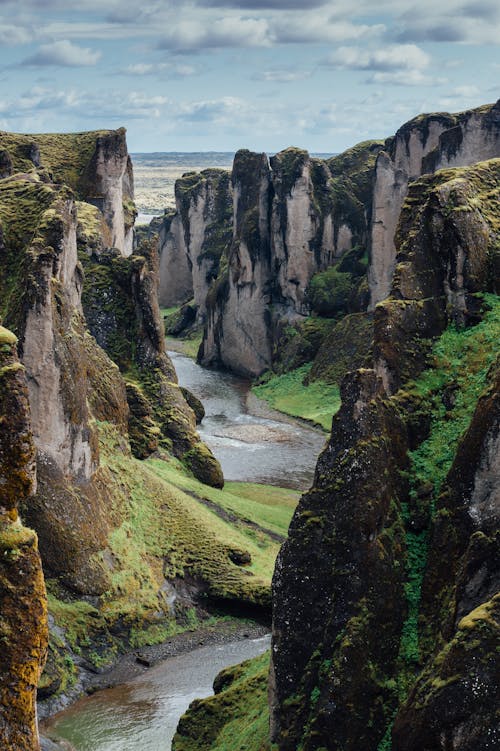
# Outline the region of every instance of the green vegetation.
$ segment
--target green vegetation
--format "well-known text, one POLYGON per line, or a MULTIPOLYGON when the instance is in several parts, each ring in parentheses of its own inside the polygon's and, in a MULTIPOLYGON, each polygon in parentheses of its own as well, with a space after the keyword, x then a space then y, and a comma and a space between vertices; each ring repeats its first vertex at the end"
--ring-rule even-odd
POLYGON ((223 517, 226 511, 233 516, 232 523, 247 534, 257 538, 267 531, 285 537, 294 511, 300 496, 299 491, 257 484, 240 482, 227 482, 223 490, 211 488, 188 476, 180 463, 173 461, 167 462, 155 459, 149 459, 146 464, 161 478, 177 488, 198 498, 210 502, 214 511, 223 517))
POLYGON ((276 747, 271 745, 269 739, 269 714, 267 700, 267 690, 269 666, 269 652, 263 655, 222 671, 217 677, 214 683, 215 695, 204 700, 195 700, 180 721, 177 732, 172 744, 173 751, 270 751, 276 747))
POLYGON ((11 157, 15 171, 25 172, 31 170, 35 167, 32 157, 38 146, 41 166, 50 171, 56 183, 65 184, 80 193, 86 170, 95 151, 98 138, 113 133, 113 131, 93 131, 80 133, 60 134, 40 134, 28 135, 0 132, 0 148, 6 149, 11 157))
POLYGON ((350 302, 356 288, 356 281, 351 273, 339 271, 337 267, 331 267, 325 271, 319 272, 312 277, 307 290, 307 299, 312 311, 320 316, 331 317, 341 313, 347 313, 349 310, 350 302))
POLYGON ((274 408, 290 415, 304 419, 320 426, 326 431, 330 430, 332 417, 340 405, 339 386, 316 381, 308 385, 304 384, 312 365, 309 363, 293 371, 280 375, 267 375, 265 382, 253 387, 253 391, 258 397, 266 400, 274 408))
MULTIPOLYGON (((429 527, 417 533, 411 529, 412 513, 429 513, 429 525, 434 516, 436 501, 454 459, 459 441, 468 427, 479 398, 486 388, 488 372, 496 358, 500 333, 500 298, 492 294, 481 295, 484 301, 485 311, 483 320, 473 328, 459 329, 452 324, 433 345, 432 367, 422 373, 417 380, 406 385, 405 389, 423 399, 431 415, 431 423, 428 438, 411 454, 410 493, 410 507, 404 503, 402 513, 406 529, 407 561, 407 579, 405 590, 409 613, 403 626, 399 653, 400 669, 397 678, 397 692, 400 703, 404 702, 422 663, 422 652, 419 640, 419 614, 422 584, 427 562, 429 527), (421 509, 417 489, 430 482, 432 490, 427 509, 421 509)), ((391 726, 378 746, 378 751, 391 751, 391 726)))

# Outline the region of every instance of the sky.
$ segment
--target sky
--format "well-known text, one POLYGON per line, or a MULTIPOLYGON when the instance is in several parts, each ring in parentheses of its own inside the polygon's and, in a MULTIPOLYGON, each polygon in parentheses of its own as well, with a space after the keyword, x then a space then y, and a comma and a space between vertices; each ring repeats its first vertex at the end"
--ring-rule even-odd
POLYGON ((274 152, 293 144, 314 152, 338 152, 367 138, 386 138, 407 120, 425 111, 461 111, 500 98, 500 2, 496 0, 301 0, 141 0, 0 0, 0 129, 29 133, 79 131, 126 126, 129 151, 236 151, 239 147, 274 152))

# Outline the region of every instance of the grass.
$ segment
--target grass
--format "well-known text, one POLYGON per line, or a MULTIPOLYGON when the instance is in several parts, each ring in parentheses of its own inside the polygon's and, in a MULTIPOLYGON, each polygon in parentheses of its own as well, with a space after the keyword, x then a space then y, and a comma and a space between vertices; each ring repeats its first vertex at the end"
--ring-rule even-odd
POLYGON ((177 337, 179 338, 167 337, 166 340, 166 344, 167 350, 177 352, 191 358, 191 359, 196 360, 198 352, 202 339, 203 335, 202 331, 197 331, 185 338, 177 337))
POLYGON ((266 530, 285 537, 294 511, 300 496, 298 491, 263 485, 240 482, 227 482, 223 490, 218 490, 198 482, 195 478, 188 476, 180 463, 173 461, 167 462, 155 459, 149 459, 145 462, 157 475, 178 489, 194 495, 201 499, 205 499, 216 505, 223 512, 228 512, 238 518, 238 528, 244 530, 246 534, 256 534, 251 531, 251 525, 257 524, 262 530, 266 530))
POLYGON ((320 426, 327 432, 331 429, 332 416, 340 406, 340 398, 338 385, 326 384, 321 381, 315 381, 307 386, 303 383, 311 368, 310 362, 293 371, 278 376, 273 375, 264 383, 253 387, 253 392, 260 398, 264 399, 274 408, 292 416, 301 418, 320 426))
POLYGON ((203 700, 195 700, 180 721, 172 747, 173 751, 270 751, 273 747, 269 740, 269 714, 267 698, 269 663, 269 652, 223 671, 216 678, 215 684, 216 694, 203 700))

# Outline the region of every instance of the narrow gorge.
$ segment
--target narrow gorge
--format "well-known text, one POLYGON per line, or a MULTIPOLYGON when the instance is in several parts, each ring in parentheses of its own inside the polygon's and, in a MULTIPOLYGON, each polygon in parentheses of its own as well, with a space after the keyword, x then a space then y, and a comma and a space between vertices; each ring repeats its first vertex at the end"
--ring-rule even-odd
POLYGON ((490 751, 500 746, 500 718, 498 713, 500 448, 499 443, 500 102, 460 113, 419 115, 385 140, 365 141, 325 160, 293 146, 274 155, 238 150, 231 170, 212 168, 185 173, 175 184, 176 211, 167 210, 151 229, 135 228, 134 178, 124 130, 30 136, 0 132, 0 546, 0 630, 4 646, 0 676, 0 737, 6 751, 38 751, 36 690, 42 715, 51 715, 94 685, 92 676, 113 670, 127 654, 139 656, 190 631, 208 640, 241 632, 242 616, 270 625, 272 650, 218 674, 211 697, 195 700, 181 718, 171 747, 177 751, 490 751), (207 413, 193 391, 213 370, 222 380, 207 413), (258 444, 283 464, 268 475, 252 473, 264 460, 249 457, 258 444), (166 350, 167 343, 194 356, 205 371, 166 350), (217 445, 231 445, 233 465, 225 464, 217 445), (272 407, 305 422, 287 424, 272 407))

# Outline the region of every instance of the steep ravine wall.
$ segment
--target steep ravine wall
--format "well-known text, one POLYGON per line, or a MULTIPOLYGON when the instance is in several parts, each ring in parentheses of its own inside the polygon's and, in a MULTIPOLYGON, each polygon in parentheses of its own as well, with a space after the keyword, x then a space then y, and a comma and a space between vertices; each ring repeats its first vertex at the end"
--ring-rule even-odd
POLYGON ((135 219, 133 173, 131 160, 127 149, 125 128, 112 131, 98 131, 73 134, 49 134, 25 135, 0 132, 0 148, 4 161, 3 178, 15 173, 29 173, 35 170, 44 180, 68 186, 73 190, 77 198, 94 205, 99 209, 104 219, 106 228, 106 244, 117 248, 123 256, 131 255, 133 246, 133 227, 135 219))
POLYGON ((361 256, 368 239, 370 209, 364 209, 362 202, 370 192, 375 157, 382 144, 368 141, 328 161, 311 158, 307 152, 291 147, 271 158, 243 150, 236 154, 229 187, 226 173, 215 170, 187 174, 176 184, 177 214, 166 219, 160 234, 160 288, 165 290, 163 304, 184 301, 193 294, 199 320, 207 322, 199 358, 202 363, 222 366, 249 376, 256 376, 272 366, 276 329, 284 322, 302 320, 311 310, 305 293, 314 274, 340 262, 354 247, 361 256))
POLYGON ((387 141, 385 150, 380 153, 377 159, 374 189, 370 250, 371 258, 369 271, 370 309, 389 295, 394 272, 396 254, 395 233, 403 203, 408 191, 409 183, 424 174, 446 167, 460 167, 500 156, 500 100, 494 105, 490 105, 455 115, 443 113, 419 116, 402 126, 393 138, 387 141))
POLYGON ((497 679, 500 628, 495 597, 499 574, 496 535, 499 518, 498 452, 499 408, 494 344, 500 336, 497 265, 500 198, 500 160, 492 160, 467 169, 444 170, 412 184, 396 236, 399 249, 394 294, 375 310, 375 368, 347 375, 342 384, 342 407, 333 422, 331 440, 318 461, 313 488, 301 500, 276 566, 273 585, 273 638, 270 686, 272 738, 281 750, 391 749, 487 749, 498 743, 492 687, 497 679))
POLYGON ((31 431, 26 373, 17 356, 15 335, 0 325, 0 603, 0 631, 2 642, 0 653, 0 746, 6 751, 38 751, 39 745, 36 717, 36 689, 46 657, 48 637, 47 612, 47 599, 35 532, 23 526, 18 513, 19 503, 28 502, 36 487, 35 448, 31 431))

